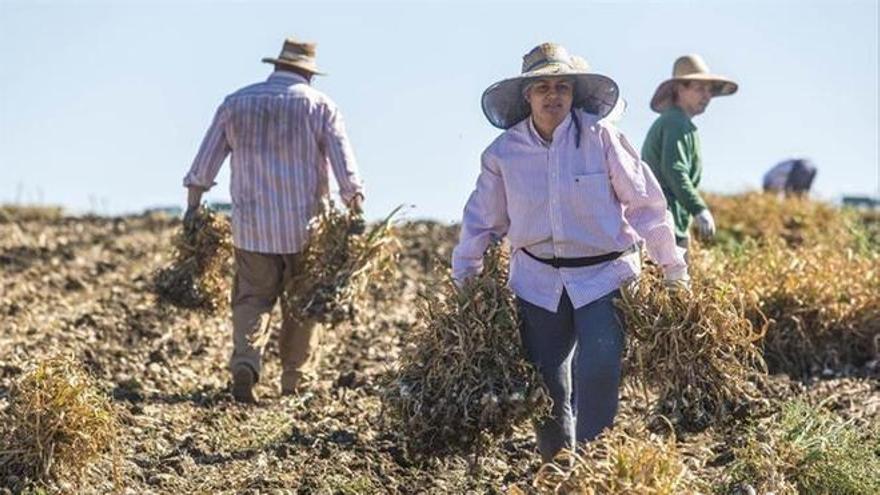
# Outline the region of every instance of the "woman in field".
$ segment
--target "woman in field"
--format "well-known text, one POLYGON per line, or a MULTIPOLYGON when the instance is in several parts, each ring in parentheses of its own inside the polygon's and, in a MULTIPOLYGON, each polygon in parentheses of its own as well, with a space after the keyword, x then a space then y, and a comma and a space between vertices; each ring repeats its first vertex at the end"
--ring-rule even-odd
POLYGON ((618 86, 609 78, 583 70, 560 45, 544 43, 523 56, 522 74, 491 85, 484 93, 482 103, 485 115, 493 125, 505 130, 482 154, 481 173, 464 210, 460 241, 453 253, 453 275, 461 285, 482 269, 482 254, 492 240, 507 236, 512 250, 509 282, 521 308, 521 336, 528 357, 539 368, 554 402, 551 418, 537 428, 538 446, 544 460, 549 460, 564 447, 592 439, 612 423, 617 410, 624 334, 613 299, 618 296, 620 286, 640 273, 639 241, 644 240, 649 256, 662 267, 669 286, 687 285, 687 265, 676 248, 673 229, 658 182, 623 135, 604 119, 618 101, 618 86))

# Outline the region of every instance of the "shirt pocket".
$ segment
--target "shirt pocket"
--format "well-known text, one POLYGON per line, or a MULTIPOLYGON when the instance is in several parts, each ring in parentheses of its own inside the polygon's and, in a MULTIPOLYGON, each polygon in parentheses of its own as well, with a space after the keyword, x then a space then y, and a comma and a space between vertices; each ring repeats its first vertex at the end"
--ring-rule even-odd
POLYGON ((581 214, 588 213, 594 211, 607 209, 611 198, 610 191, 610 179, 607 173, 603 172, 598 173, 580 174, 574 174, 570 190, 573 202, 581 214))

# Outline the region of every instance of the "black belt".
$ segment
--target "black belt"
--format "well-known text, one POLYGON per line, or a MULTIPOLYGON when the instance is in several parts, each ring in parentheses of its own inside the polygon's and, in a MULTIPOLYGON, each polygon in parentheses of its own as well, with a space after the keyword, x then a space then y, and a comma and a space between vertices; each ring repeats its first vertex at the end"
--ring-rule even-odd
POLYGON ((583 267, 595 265, 616 259, 624 255, 636 252, 638 250, 638 246, 634 244, 625 250, 620 252, 613 252, 601 255, 575 258, 561 258, 555 257, 548 259, 538 257, 531 253, 526 249, 522 247, 522 251, 532 258, 542 263, 558 268, 570 268, 583 267))

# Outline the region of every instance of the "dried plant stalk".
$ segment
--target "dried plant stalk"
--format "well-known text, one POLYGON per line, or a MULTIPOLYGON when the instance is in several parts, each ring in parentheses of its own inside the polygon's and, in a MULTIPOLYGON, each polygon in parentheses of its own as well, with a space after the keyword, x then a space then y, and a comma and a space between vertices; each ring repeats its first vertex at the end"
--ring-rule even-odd
POLYGON ((118 423, 116 414, 107 396, 98 390, 95 382, 81 366, 67 356, 57 356, 42 361, 14 385, 10 393, 10 405, 5 419, 2 450, 0 450, 0 480, 14 475, 21 480, 41 481, 69 477, 75 480, 103 454, 107 452, 117 437, 118 423))
POLYGON ((532 485, 541 494, 570 494, 669 495, 705 493, 706 486, 688 468, 676 445, 674 437, 666 439, 647 431, 644 426, 633 423, 616 426, 604 432, 594 440, 581 446, 577 452, 563 451, 553 463, 542 466, 532 485))
POLYGON ((292 280, 286 291, 286 308, 300 318, 314 319, 333 325, 346 321, 352 321, 366 309, 368 291, 372 287, 388 287, 395 276, 400 246, 395 227, 396 216, 403 207, 396 208, 383 220, 367 229, 360 215, 341 211, 331 202, 325 202, 310 225, 309 242, 303 254, 303 271, 292 280))
POLYGON ((418 322, 415 329, 404 337, 404 348, 399 365, 393 370, 384 399, 396 430, 402 432, 410 453, 429 456, 472 451, 490 444, 499 436, 511 433, 514 426, 530 419, 536 421, 548 415, 550 400, 537 371, 525 358, 519 334, 519 321, 514 299, 506 285, 508 258, 500 246, 492 246, 486 254, 482 273, 458 289, 448 274, 424 295, 418 307, 418 322))
POLYGON ((154 289, 160 300, 180 307, 204 310, 210 312, 227 307, 229 298, 229 275, 231 271, 232 250, 231 229, 228 218, 205 207, 200 207, 191 226, 182 228, 173 240, 174 261, 168 266, 158 271, 154 278, 154 289))
POLYGON ((782 371, 797 377, 814 374, 826 369, 839 370, 848 365, 859 365, 878 356, 880 341, 880 272, 880 253, 861 252, 852 249, 826 245, 806 246, 794 250, 778 239, 761 246, 749 245, 737 254, 714 258, 715 267, 706 267, 713 277, 723 277, 737 286, 747 303, 747 315, 754 323, 768 319, 766 336, 762 342, 766 358, 772 372, 782 371))
POLYGON ((857 216, 826 203, 811 200, 806 197, 782 197, 778 195, 758 192, 750 192, 736 195, 707 195, 706 198, 718 226, 718 232, 712 244, 741 243, 749 239, 761 242, 783 240, 788 247, 811 246, 819 244, 851 247, 856 230, 860 228, 857 216))
POLYGON ((666 289, 654 269, 645 272, 639 282, 624 289, 618 304, 623 314, 627 331, 630 336, 627 352, 627 370, 644 384, 658 389, 660 413, 667 416, 678 426, 688 430, 699 430, 723 419, 736 410, 745 407, 759 396, 754 382, 767 372, 758 344, 763 336, 763 328, 754 326, 745 316, 745 304, 740 294, 731 286, 705 279, 694 278, 692 291, 666 289))

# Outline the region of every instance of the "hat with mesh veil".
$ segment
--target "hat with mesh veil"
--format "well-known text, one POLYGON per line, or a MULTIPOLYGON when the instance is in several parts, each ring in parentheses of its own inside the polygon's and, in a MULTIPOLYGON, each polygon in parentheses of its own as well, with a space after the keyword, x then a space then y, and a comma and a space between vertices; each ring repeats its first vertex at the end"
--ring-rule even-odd
POLYGON ((523 91, 530 83, 542 78, 553 77, 569 77, 574 83, 574 93, 573 108, 580 108, 601 118, 611 112, 617 102, 619 91, 616 82, 604 75, 589 72, 588 66, 584 60, 570 55, 563 46, 553 43, 544 43, 534 48, 523 57, 521 74, 495 83, 485 90, 482 97, 482 110, 491 124, 499 128, 507 129, 526 118, 531 112, 531 108, 523 95, 523 91))

